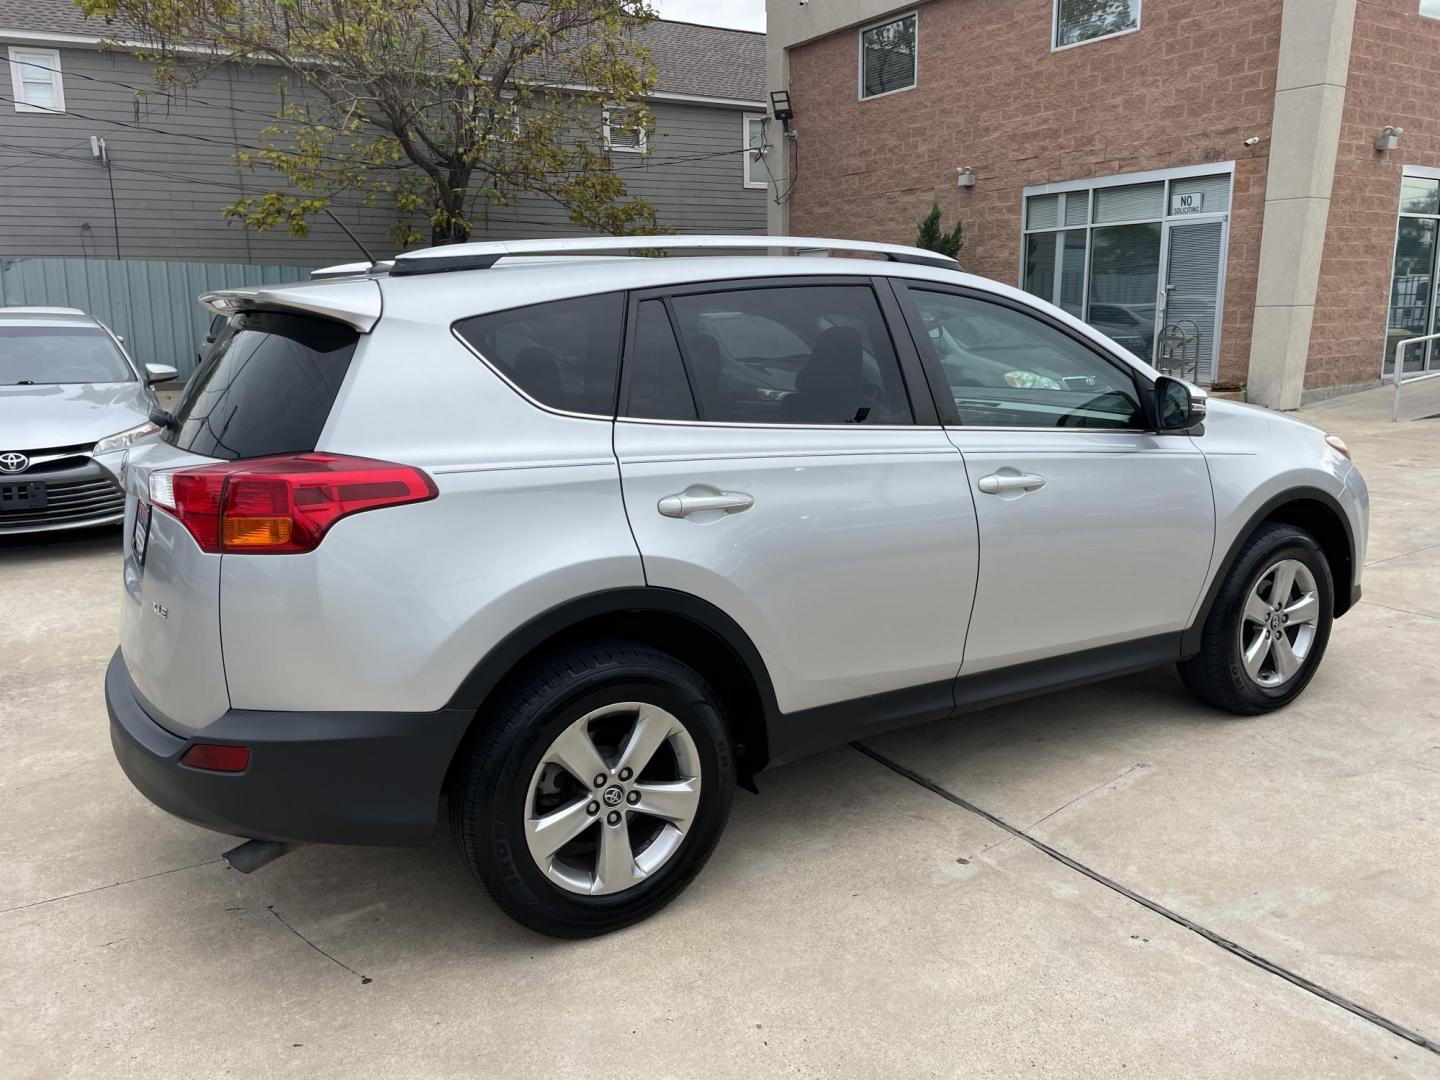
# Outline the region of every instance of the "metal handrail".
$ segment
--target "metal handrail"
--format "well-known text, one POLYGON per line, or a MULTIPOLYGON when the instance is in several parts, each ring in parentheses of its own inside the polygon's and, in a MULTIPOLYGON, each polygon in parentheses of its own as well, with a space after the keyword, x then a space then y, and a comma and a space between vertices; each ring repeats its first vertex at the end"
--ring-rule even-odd
POLYGON ((1403 352, 1409 345, 1440 340, 1440 333, 1401 340, 1396 343, 1394 353, 1394 367, 1392 375, 1395 387, 1392 410, 1392 422, 1399 422, 1402 388, 1404 384, 1421 382, 1440 377, 1440 370, 1424 373, 1406 378, 1403 369, 1403 352))

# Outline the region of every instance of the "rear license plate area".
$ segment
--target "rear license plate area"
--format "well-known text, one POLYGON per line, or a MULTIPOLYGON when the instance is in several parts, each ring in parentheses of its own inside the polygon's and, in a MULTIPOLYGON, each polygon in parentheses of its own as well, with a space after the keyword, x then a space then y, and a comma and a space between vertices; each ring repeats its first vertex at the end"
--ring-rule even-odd
POLYGON ((0 481, 0 513, 32 511, 46 508, 47 504, 46 486, 44 481, 0 481))

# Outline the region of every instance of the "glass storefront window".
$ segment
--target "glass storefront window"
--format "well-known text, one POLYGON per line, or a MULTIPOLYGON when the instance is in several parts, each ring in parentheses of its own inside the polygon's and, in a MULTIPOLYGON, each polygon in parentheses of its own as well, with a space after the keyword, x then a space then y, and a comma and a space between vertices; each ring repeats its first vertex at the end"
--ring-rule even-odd
POLYGON ((1025 238, 1026 248, 1023 287, 1026 291, 1049 302, 1055 302, 1055 273, 1058 233, 1050 232, 1029 235, 1025 238))
POLYGON ((1120 225, 1095 229, 1093 234, 1090 279, 1089 323, 1147 362, 1153 359, 1156 306, 1160 266, 1162 226, 1157 222, 1149 224, 1120 225))
MULTIPOLYGON (((1437 219, 1401 217, 1398 227, 1387 332, 1387 342, 1384 372, 1393 372, 1394 349, 1400 340, 1429 334, 1432 308, 1437 219)), ((1404 363, 1405 371, 1418 371, 1426 368, 1426 345, 1407 346, 1404 363)))
MULTIPOLYGON (((1429 336, 1440 331, 1440 171, 1408 166, 1402 176, 1382 375, 1393 374, 1396 346, 1405 338, 1429 336)), ((1403 369, 1408 372, 1440 370, 1440 341, 1406 346, 1403 369)))
POLYGON ((1024 199, 1021 287, 1086 321, 1161 370, 1203 383, 1212 382, 1218 357, 1225 254, 1233 177, 1232 173, 1181 169, 1166 172, 1111 178, 1035 190, 1024 199))
POLYGON ((1026 252, 1023 287, 1028 292, 1057 305, 1076 317, 1083 317, 1084 309, 1085 264, 1087 244, 1085 229, 1062 232, 1035 233, 1026 237, 1026 252))
POLYGON ((1440 215, 1440 180, 1407 176, 1402 180, 1401 203, 1400 213, 1405 214, 1440 215))

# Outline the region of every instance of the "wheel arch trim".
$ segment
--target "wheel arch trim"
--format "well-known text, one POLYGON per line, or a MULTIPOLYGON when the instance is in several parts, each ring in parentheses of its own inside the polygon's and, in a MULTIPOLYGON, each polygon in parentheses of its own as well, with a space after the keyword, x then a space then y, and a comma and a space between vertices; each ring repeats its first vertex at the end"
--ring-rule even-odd
POLYGON ((567 601, 540 614, 505 636, 473 667, 445 707, 478 710, 508 675, 530 654, 586 623, 609 615, 660 615, 683 618, 722 642, 748 674, 765 715, 757 719, 767 727, 779 713, 773 684, 764 660, 748 634, 720 608, 687 592, 652 586, 637 586, 605 590, 567 601))
POLYGON ((1310 502, 1319 504, 1337 521, 1343 531, 1346 547, 1347 566, 1331 566, 1335 578, 1334 615, 1338 618, 1350 609, 1357 598, 1354 594, 1356 544, 1353 526, 1347 513, 1334 495, 1317 487, 1303 486, 1287 489, 1272 496, 1254 511, 1238 531, 1208 584, 1196 615, 1182 637, 1182 659, 1199 653, 1204 627, 1223 583, 1238 559, 1242 547, 1263 523, 1274 518, 1288 506, 1310 502))

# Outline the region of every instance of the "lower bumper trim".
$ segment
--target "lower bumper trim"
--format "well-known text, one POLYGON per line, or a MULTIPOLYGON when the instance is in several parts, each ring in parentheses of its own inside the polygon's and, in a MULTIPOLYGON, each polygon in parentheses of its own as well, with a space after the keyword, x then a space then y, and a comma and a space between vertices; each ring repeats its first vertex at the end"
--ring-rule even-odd
POLYGON ((121 652, 117 650, 106 672, 106 697, 112 745, 118 762, 135 787, 152 802, 173 815, 221 833, 262 840, 373 845, 413 845, 425 843, 435 831, 444 776, 474 713, 451 708, 431 713, 290 712, 230 710, 194 737, 182 740, 160 727, 141 705, 121 652), (251 747, 250 766, 242 773, 210 773, 180 764, 181 755, 196 742, 238 743, 251 747))

